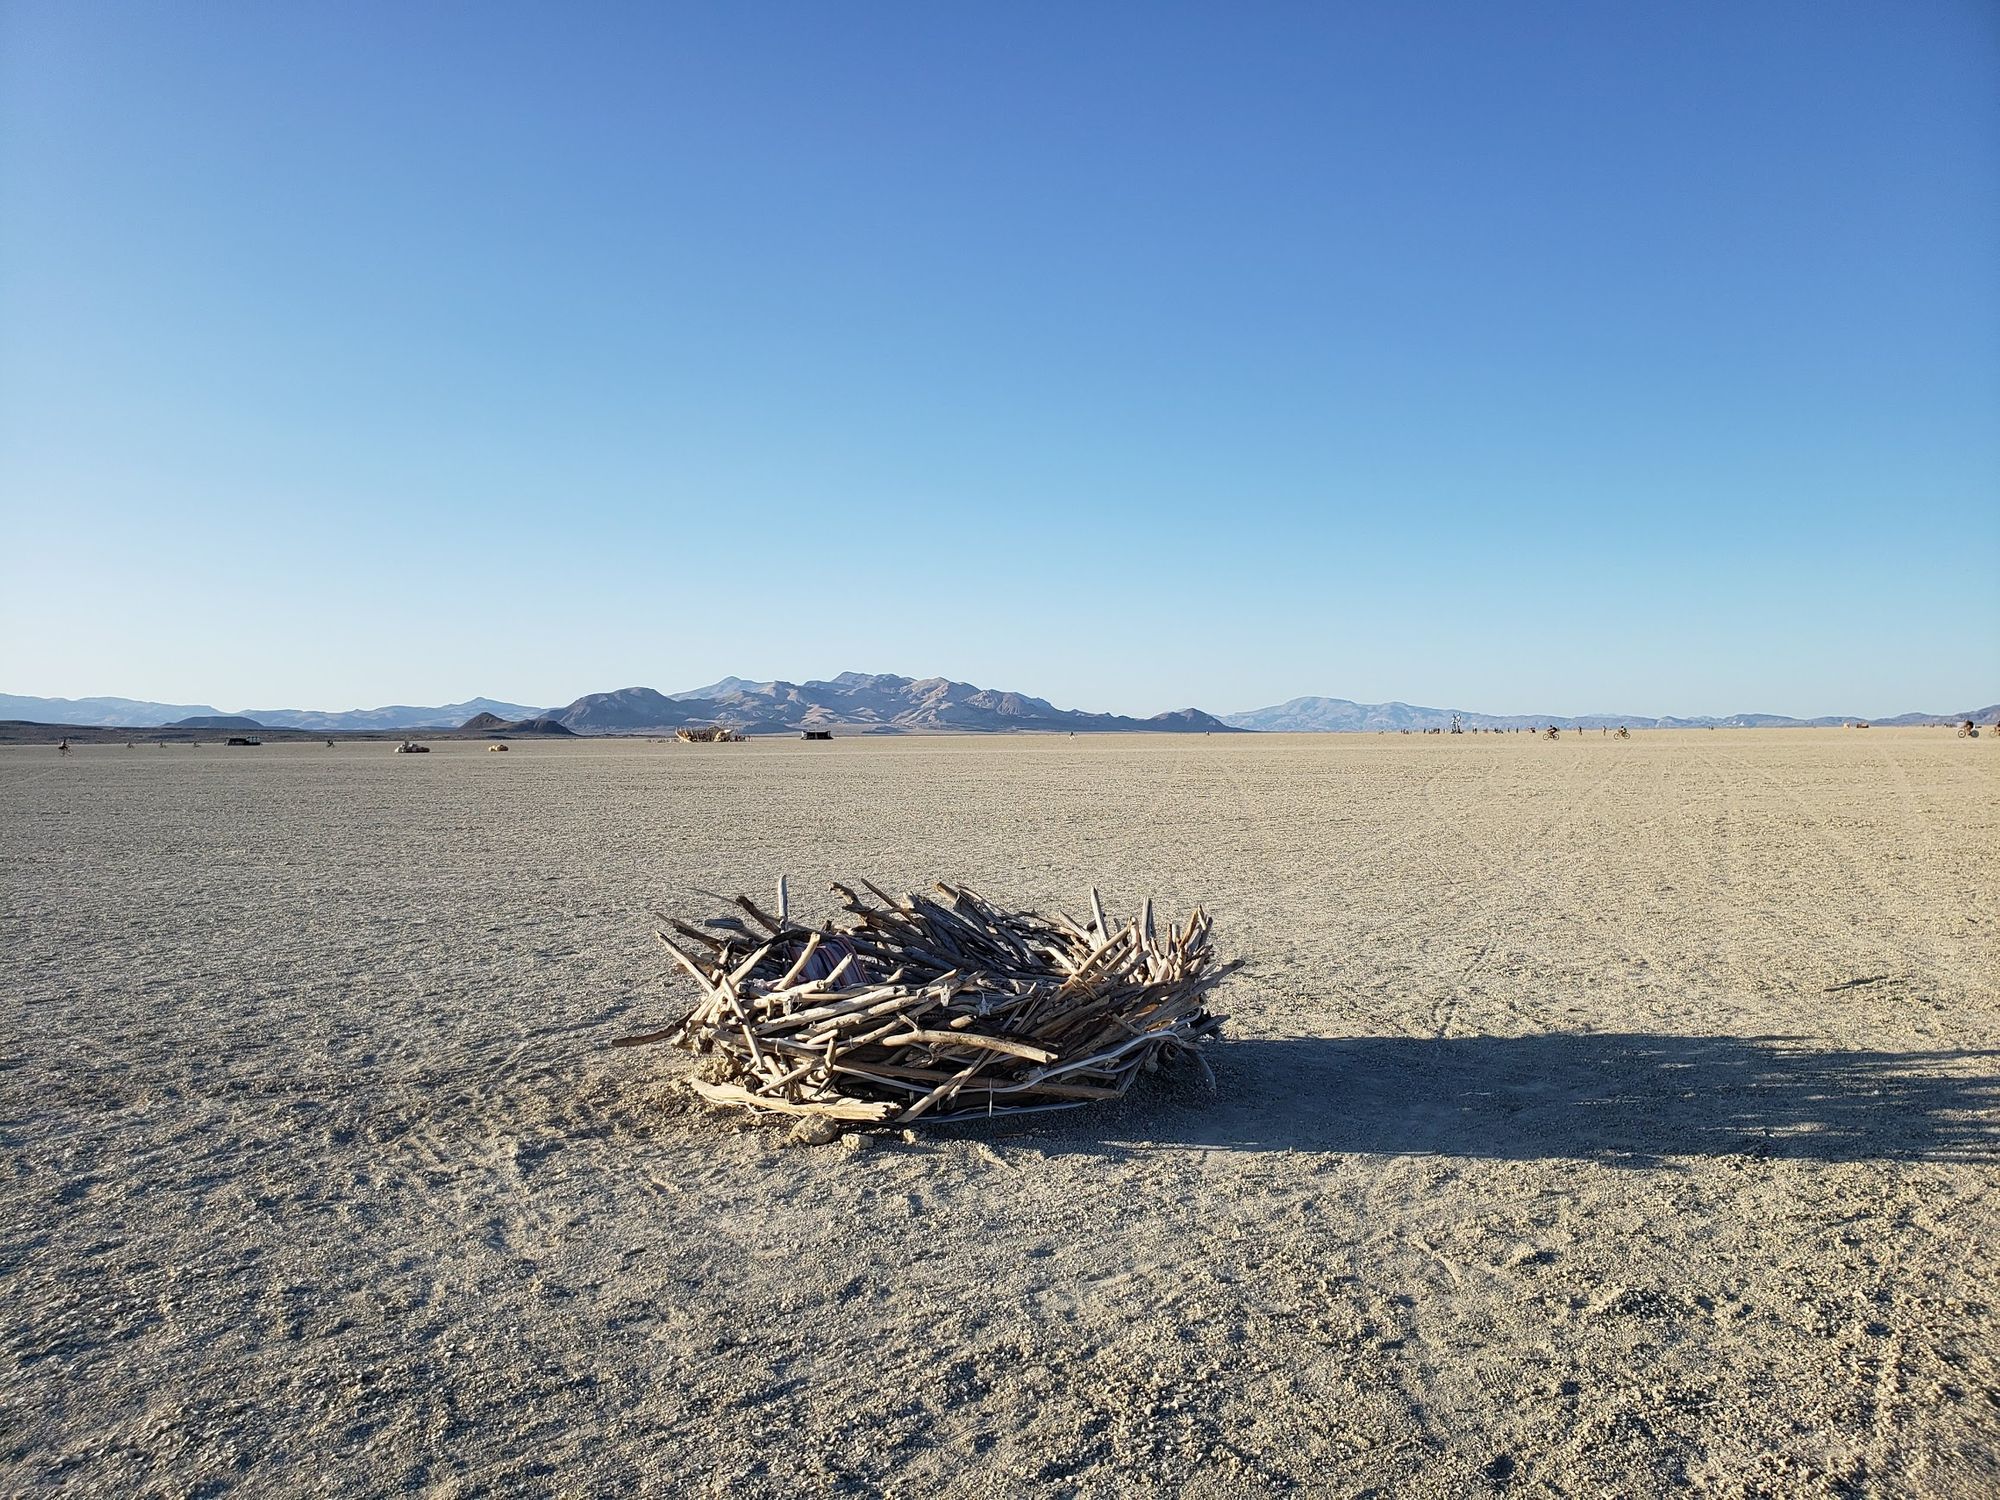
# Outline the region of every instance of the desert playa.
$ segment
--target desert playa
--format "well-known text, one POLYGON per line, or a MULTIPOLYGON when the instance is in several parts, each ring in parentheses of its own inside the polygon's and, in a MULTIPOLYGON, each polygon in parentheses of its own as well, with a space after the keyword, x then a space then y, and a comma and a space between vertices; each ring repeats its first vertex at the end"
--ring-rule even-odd
POLYGON ((1880 729, 1509 736, 1149 736, 767 740, 738 745, 441 742, 423 758, 368 744, 0 750, 5 969, 0 1054, 0 1488, 11 1494, 564 1493, 1003 1495, 1487 1494, 1991 1497, 2000 1481, 2000 736, 1880 729), (1230 1022, 1206 1051, 1218 1079, 1151 1082, 1114 1106, 807 1146, 689 1100, 680 1054, 610 1045, 688 1005, 652 933, 660 917, 718 910, 701 891, 766 893, 782 871, 809 915, 834 877, 914 890, 946 877, 1023 906, 1207 908, 1221 954, 1249 961, 1214 997, 1230 1022))

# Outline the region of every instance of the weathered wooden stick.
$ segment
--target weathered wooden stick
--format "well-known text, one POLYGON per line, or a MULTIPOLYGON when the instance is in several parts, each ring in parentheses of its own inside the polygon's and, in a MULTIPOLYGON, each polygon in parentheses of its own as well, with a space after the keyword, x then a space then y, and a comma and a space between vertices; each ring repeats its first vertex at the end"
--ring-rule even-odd
POLYGON ((822 934, 816 931, 809 936, 800 955, 773 988, 774 992, 782 992, 791 986, 818 950, 822 939, 822 934))
POLYGON ((1032 1062, 1047 1063, 1054 1062, 1059 1054, 1026 1044, 971 1032, 922 1030, 911 1030, 886 1040, 884 1045, 895 1046, 924 1043, 989 1050, 1022 1058, 1032 1062))
POLYGON ((897 1117, 899 1121, 908 1122, 920 1117, 935 1104, 946 1099, 956 1092, 959 1086, 985 1065, 986 1059, 982 1058, 970 1063, 951 1078, 905 1110, 897 1117))
POLYGON ((655 933, 659 940, 680 964, 697 982, 705 993, 712 992, 713 987, 708 977, 695 960, 663 933, 655 933))
POLYGON ((879 1122, 895 1113, 895 1106, 884 1102, 848 1099, 820 1102, 793 1102, 754 1094, 738 1085, 727 1083, 716 1084, 694 1079, 690 1086, 710 1102, 745 1105, 758 1109, 787 1114, 814 1115, 840 1120, 879 1122))

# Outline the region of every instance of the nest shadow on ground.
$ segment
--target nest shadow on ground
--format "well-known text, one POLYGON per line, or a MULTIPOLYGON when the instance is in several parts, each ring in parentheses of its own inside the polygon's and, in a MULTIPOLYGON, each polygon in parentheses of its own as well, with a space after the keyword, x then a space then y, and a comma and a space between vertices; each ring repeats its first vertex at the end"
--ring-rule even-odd
POLYGON ((1167 1146, 1253 1152, 1299 1151, 1393 1155, 1429 1154, 1508 1160, 1579 1160, 1643 1168, 1675 1156, 1736 1156, 1833 1162, 1873 1160, 2000 1161, 2000 1052, 1972 1050, 1905 1052, 1831 1050, 1786 1036, 1685 1036, 1648 1032, 1430 1038, 1399 1036, 1228 1039, 1205 1049, 1220 1083, 1213 1099, 1185 1078, 1154 1086, 1112 1109, 1057 1116, 1032 1134, 1046 1151, 1120 1154, 1167 1146))

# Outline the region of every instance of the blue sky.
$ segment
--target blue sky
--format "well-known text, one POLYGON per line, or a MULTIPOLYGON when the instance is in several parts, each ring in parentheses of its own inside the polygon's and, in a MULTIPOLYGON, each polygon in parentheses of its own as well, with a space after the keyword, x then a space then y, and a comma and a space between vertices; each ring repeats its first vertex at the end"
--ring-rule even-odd
POLYGON ((1947 711, 2000 697, 2000 9, 1987 2, 1151 6, 8 3, 0 37, 0 691, 276 706, 450 701, 475 693, 540 704, 617 686, 874 670, 950 675, 1098 710, 1247 709, 1307 692, 1521 711, 1947 711))

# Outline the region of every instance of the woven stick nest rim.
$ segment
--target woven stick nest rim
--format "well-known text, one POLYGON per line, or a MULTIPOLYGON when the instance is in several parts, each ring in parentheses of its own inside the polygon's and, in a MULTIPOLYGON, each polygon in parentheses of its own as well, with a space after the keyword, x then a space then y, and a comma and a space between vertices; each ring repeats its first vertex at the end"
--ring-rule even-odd
POLYGON ((851 922, 807 927, 790 920, 788 884, 781 879, 775 916, 742 895, 732 901, 762 932, 731 917, 699 927, 674 919, 658 938, 702 993, 697 1005, 676 1025, 619 1041, 618 1046, 669 1042, 707 1059, 690 1086, 711 1104, 846 1123, 941 1121, 1069 1108, 1124 1095, 1139 1072, 1154 1070, 1166 1058, 1191 1055, 1214 1081, 1196 1046, 1219 1033, 1224 1018, 1206 1010, 1205 997, 1241 963, 1215 963, 1209 917, 1198 908, 1183 925, 1158 926, 1150 899, 1132 920, 1113 926, 1093 888, 1090 920, 1001 910, 968 888, 943 883, 900 900, 861 880, 873 904, 843 883, 831 885, 851 922))

